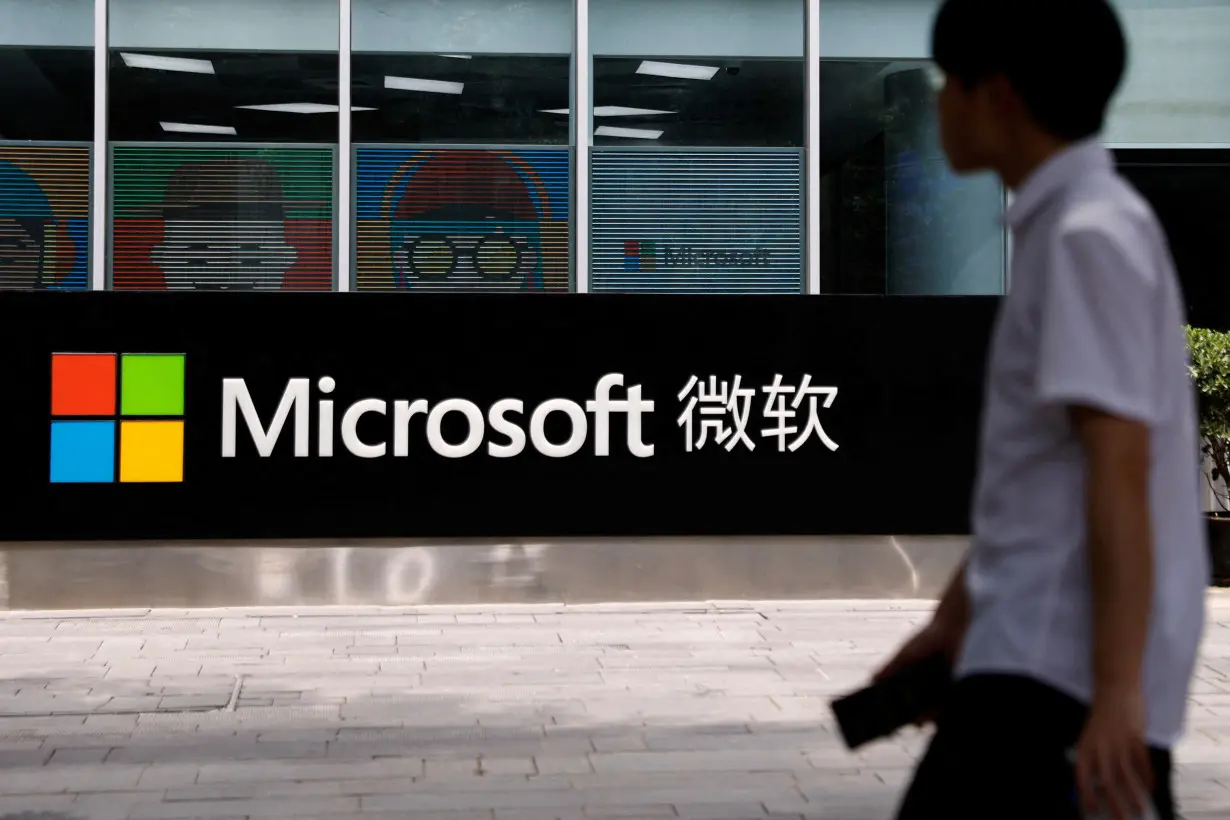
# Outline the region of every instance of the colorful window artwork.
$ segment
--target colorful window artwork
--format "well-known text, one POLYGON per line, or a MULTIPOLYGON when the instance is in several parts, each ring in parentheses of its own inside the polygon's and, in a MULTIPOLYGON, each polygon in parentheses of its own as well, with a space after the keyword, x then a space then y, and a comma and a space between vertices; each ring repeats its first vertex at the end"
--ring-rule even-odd
POLYGON ((357 289, 463 290, 476 291, 566 291, 569 287, 569 154, 567 150, 437 150, 361 147, 356 150, 356 252, 355 281, 357 289))
POLYGON ((113 149, 113 202, 112 275, 115 290, 331 290, 334 262, 333 240, 334 150, 330 148, 219 148, 117 145, 113 149))
POLYGON ((85 289, 88 285, 90 148, 83 145, 0 145, 0 289, 85 289))

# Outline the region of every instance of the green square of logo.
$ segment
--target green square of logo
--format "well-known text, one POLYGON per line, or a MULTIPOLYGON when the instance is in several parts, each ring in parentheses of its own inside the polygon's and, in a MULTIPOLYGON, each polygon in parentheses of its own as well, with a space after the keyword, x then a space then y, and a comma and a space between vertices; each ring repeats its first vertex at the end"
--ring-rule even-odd
POLYGON ((128 416, 183 416, 184 411, 185 357, 181 354, 123 354, 121 361, 121 414, 128 416))

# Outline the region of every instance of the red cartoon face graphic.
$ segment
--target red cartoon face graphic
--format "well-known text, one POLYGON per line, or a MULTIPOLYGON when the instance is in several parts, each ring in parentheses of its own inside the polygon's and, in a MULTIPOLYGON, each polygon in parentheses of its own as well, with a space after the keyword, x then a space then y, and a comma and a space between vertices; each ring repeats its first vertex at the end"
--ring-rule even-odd
POLYGON ((168 287, 175 289, 281 289, 285 275, 297 261, 297 249, 286 241, 286 204, 280 179, 270 162, 257 158, 226 158, 182 165, 172 174, 161 210, 163 217, 162 241, 151 251, 151 260, 165 274, 168 287))

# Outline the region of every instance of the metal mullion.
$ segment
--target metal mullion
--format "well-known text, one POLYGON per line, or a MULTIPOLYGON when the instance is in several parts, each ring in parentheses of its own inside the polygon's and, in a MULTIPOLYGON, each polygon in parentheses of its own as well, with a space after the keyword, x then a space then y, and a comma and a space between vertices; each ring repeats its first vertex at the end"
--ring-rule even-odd
POLYGON ((805 293, 818 295, 821 289, 820 260, 821 223, 820 218, 821 199, 820 156, 821 125, 820 114, 820 0, 807 0, 805 58, 807 69, 807 95, 806 106, 807 128, 805 160, 806 174, 804 183, 805 193, 806 244, 804 250, 806 274, 805 293))
POLYGON ((94 0, 94 98, 93 145, 91 153, 89 225, 90 259, 89 290, 105 290, 107 286, 110 211, 109 207, 110 171, 108 140, 108 24, 109 0, 94 0))
POLYGON ((355 203, 352 168, 353 160, 351 123, 352 79, 351 55, 352 51, 352 0, 340 0, 339 39, 339 59, 338 138, 334 211, 336 244, 335 253, 335 290, 348 293, 352 287, 353 210, 355 203))
POLYGON ((591 227, 590 223, 591 169, 591 149, 593 137, 592 116, 592 58, 589 33, 589 0, 574 0, 574 96, 571 115, 573 124, 575 159, 574 186, 574 280, 576 293, 589 293, 590 287, 591 227))

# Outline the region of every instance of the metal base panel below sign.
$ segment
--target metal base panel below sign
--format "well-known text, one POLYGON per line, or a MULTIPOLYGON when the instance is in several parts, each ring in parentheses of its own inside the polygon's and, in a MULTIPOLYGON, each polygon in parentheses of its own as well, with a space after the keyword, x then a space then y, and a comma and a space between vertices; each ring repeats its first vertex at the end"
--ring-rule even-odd
POLYGON ((172 542, 69 544, 10 544, 0 552, 0 608, 14 610, 63 610, 330 605, 335 606, 383 606, 708 601, 783 599, 914 599, 937 597, 965 552, 966 537, 872 537, 660 538, 637 539, 454 541, 383 540, 367 541, 172 542))

